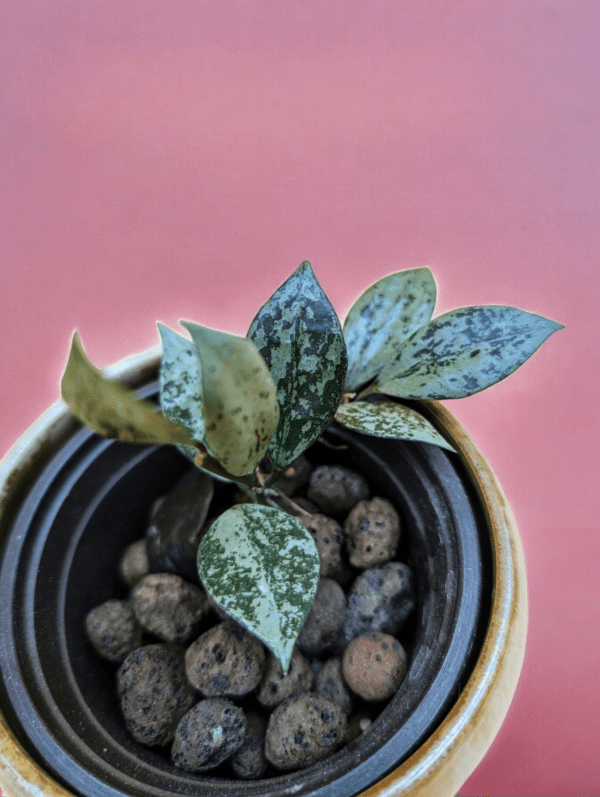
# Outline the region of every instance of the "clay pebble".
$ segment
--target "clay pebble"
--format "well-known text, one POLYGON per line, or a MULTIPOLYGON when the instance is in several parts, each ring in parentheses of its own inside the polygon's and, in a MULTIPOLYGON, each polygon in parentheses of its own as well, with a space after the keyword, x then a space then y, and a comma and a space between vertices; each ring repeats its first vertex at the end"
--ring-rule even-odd
POLYGON ((331 578, 321 578, 318 585, 313 604, 303 627, 297 640, 297 646, 305 653, 311 656, 320 656, 334 643, 340 631, 345 614, 347 604, 345 594, 341 586, 331 578))
POLYGON ((186 679, 183 647, 167 644, 152 644, 137 649, 127 656, 117 673, 117 692, 127 729, 139 744, 150 746, 164 746, 173 739, 177 725, 182 717, 200 698, 186 679))
POLYGON ((314 692, 341 706, 348 717, 351 714, 353 706, 353 699, 344 679, 342 668, 342 662, 340 658, 336 657, 327 660, 323 665, 316 678, 314 688, 314 692))
POLYGON ((349 512, 359 501, 369 499, 370 491, 366 481, 360 473, 344 466, 333 465, 329 466, 325 465, 316 468, 311 474, 307 491, 307 497, 320 507, 321 511, 326 514, 337 515, 349 512))
POLYGON ((346 538, 346 547, 350 564, 354 567, 362 569, 369 568, 388 561, 394 557, 400 538, 400 518, 392 503, 386 499, 379 497, 375 497, 368 501, 361 501, 351 510, 344 523, 344 534, 346 538))
POLYGON ((111 662, 122 662, 128 654, 141 646, 142 642, 143 631, 136 618, 131 603, 116 599, 111 599, 96 607, 87 614, 85 620, 85 626, 88 637, 97 653, 103 658, 111 662))
POLYGON ((222 763, 243 746, 246 733, 246 718, 243 710, 227 698, 214 697, 202 700, 186 713, 177 726, 171 750, 171 757, 176 766, 190 772, 202 772, 213 768, 222 763))
POLYGON ((332 577, 339 572, 342 565, 341 551, 344 538, 341 525, 334 519, 321 514, 314 514, 309 518, 302 516, 298 517, 300 521, 313 537, 318 551, 320 563, 320 576, 325 577, 332 577))
POLYGON ((339 705, 313 692, 303 692, 289 698, 275 708, 269 719, 265 741, 265 755, 268 761, 279 769, 288 770, 306 767, 325 758, 334 752, 343 742, 346 733, 347 723, 345 713, 339 705))
POLYGON ((372 568, 366 569, 355 579, 348 593, 348 604, 336 650, 340 652, 356 637, 368 631, 376 631, 396 635, 415 608, 416 600, 412 570, 406 564, 398 562, 389 562, 372 568))
POLYGON ((189 583, 179 576, 171 573, 154 573, 145 577, 137 584, 132 593, 132 602, 137 619, 144 628, 164 642, 171 642, 179 644, 185 644, 192 640, 199 632, 202 620, 210 608, 208 597, 201 588, 189 583))
POLYGON ((186 671, 190 683, 206 697, 224 696, 235 697, 242 697, 256 688, 262 679, 266 656, 263 644, 234 621, 224 621, 200 635, 190 646, 186 653, 186 671))
POLYGON ((265 758, 265 736, 267 724, 267 720, 255 712, 250 712, 246 715, 247 723, 246 732, 242 746, 234 753, 230 760, 233 771, 240 778, 246 780, 252 780, 262 777, 268 768, 268 764, 265 758))
POLYGON ((407 656, 399 641, 390 635, 376 632, 370 632, 354 639, 344 653, 342 664, 344 679, 352 691, 364 700, 372 702, 385 700, 391 698, 404 678, 407 667, 407 656))
POLYGON ((273 654, 269 654, 267 661, 263 678, 256 692, 257 700, 266 708, 273 708, 287 698, 299 692, 311 690, 314 677, 310 664, 297 647, 293 649, 288 672, 284 675, 280 662, 273 654))

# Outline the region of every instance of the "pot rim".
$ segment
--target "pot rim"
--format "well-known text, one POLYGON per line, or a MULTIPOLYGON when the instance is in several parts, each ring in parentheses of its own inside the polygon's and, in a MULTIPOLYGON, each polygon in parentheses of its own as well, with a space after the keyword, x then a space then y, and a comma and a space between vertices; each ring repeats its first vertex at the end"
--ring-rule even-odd
MULTIPOLYGON (((476 664, 455 704, 428 739, 402 764, 377 783, 362 792, 361 797, 395 797, 402 795, 454 795, 480 762, 501 726, 515 691, 523 661, 527 624, 527 594, 524 556, 516 525, 506 498, 492 470, 467 433, 450 412, 437 401, 418 401, 415 405, 452 442, 481 502, 490 534, 494 579, 489 623, 476 664)), ((0 527, 15 510, 20 498, 57 446, 81 426, 71 415, 65 402, 60 399, 41 415, 10 449, 0 463, 0 527)), ((28 756, 16 739, 5 719, 0 712, 0 785, 12 797, 39 797, 40 793, 54 797, 73 797, 72 793, 60 785, 28 756)), ((155 372, 160 361, 160 345, 119 361, 103 370, 105 376, 120 379, 132 387, 140 386, 155 372)))

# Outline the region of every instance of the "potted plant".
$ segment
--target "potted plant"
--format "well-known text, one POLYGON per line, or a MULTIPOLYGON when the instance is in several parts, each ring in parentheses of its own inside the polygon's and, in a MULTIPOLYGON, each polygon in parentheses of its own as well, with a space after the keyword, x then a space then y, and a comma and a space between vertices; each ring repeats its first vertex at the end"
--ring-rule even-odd
POLYGON ((374 284, 355 302, 342 329, 309 264, 304 262, 259 311, 245 339, 186 322, 189 339, 159 325, 164 349, 159 363, 155 352, 101 375, 89 362, 75 334, 61 389, 72 413, 61 404, 51 408, 9 454, 2 466, 2 606, 0 784, 11 795, 46 795, 287 794, 454 794, 478 763, 499 728, 515 688, 523 657, 527 609, 524 565, 516 528, 494 475, 465 432, 437 400, 470 395, 511 374, 560 324, 514 308, 490 306, 458 309, 434 319, 435 283, 428 268, 397 272, 374 284), (113 691, 110 672, 94 660, 80 630, 85 613, 120 590, 115 567, 124 546, 141 535, 147 507, 194 465, 216 478, 226 492, 234 483, 247 499, 219 515, 197 549, 200 580, 216 605, 266 645, 287 673, 294 645, 309 612, 319 579, 319 554, 305 526, 288 511, 290 500, 277 484, 304 450, 321 462, 351 464, 400 507, 409 527, 406 555, 416 574, 418 608, 409 641, 408 668, 396 695, 358 740, 303 770, 247 782, 176 770, 166 756, 128 740, 113 691))

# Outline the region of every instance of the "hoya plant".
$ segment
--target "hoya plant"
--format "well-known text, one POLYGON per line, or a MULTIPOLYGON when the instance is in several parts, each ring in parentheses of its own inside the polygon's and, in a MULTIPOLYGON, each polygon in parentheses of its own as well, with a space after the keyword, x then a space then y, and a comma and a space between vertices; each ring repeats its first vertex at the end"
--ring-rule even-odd
POLYGON ((160 408, 138 397, 122 383, 105 378, 89 361, 75 332, 61 387, 63 397, 76 417, 103 436, 134 443, 174 444, 198 467, 218 478, 237 483, 248 498, 220 515, 203 538, 198 551, 198 571, 204 587, 221 608, 266 644, 287 672, 294 644, 310 610, 319 579, 319 556, 313 539, 298 518, 278 507, 291 502, 276 485, 294 460, 318 439, 332 420, 365 435, 421 441, 453 449, 422 415, 397 399, 445 399, 469 396, 501 380, 518 368, 561 324, 535 314, 507 306, 480 306, 457 309, 432 319, 436 298, 436 284, 428 267, 391 273, 368 288, 350 309, 343 327, 308 262, 304 262, 259 310, 244 338, 188 322, 180 322, 190 336, 183 336, 161 324, 160 408))

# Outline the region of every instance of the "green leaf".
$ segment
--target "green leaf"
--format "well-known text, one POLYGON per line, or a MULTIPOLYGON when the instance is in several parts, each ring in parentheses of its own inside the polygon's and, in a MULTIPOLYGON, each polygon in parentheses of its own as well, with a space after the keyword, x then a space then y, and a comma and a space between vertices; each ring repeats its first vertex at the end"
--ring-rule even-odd
POLYGON ((160 413, 152 403, 139 398, 120 381, 105 378, 87 357, 83 349, 78 333, 74 333, 68 361, 61 383, 61 393, 72 412, 78 419, 103 436, 131 443, 167 443, 194 446, 196 442, 185 429, 160 413))
POLYGON ((199 547, 198 558, 199 573, 204 586, 219 606, 264 643, 280 661, 284 673, 287 672, 294 645, 311 607, 319 578, 319 556, 312 536, 297 519, 277 509, 260 505, 240 504, 226 511, 213 523, 199 547))
POLYGON ((464 397, 478 392, 503 379, 515 370, 555 331, 563 325, 538 315, 507 306, 479 306, 457 309, 440 316, 414 333, 401 347, 396 357, 381 374, 373 391, 399 397, 439 399, 464 397))
POLYGON ((436 285, 431 271, 426 267, 394 273, 376 282, 363 293, 351 308, 344 323, 344 334, 348 351, 348 373, 346 381, 346 390, 355 391, 378 375, 392 357, 396 355, 399 347, 412 333, 430 320, 436 302, 436 285))
POLYGON ((344 341, 339 321, 327 297, 314 276, 310 263, 304 261, 290 278, 276 291, 258 313, 250 326, 248 336, 256 345, 268 366, 276 385, 280 412, 280 422, 268 449, 276 467, 284 468, 313 442, 330 421, 341 398, 346 371, 347 359, 344 341))
POLYGON ((279 414, 275 385, 264 361, 253 343, 249 340, 188 322, 181 322, 191 334, 200 359, 202 379, 203 411, 206 444, 213 455, 229 473, 237 478, 251 473, 265 454, 270 440, 277 426, 279 414))
POLYGON ((437 431, 434 426, 416 411, 397 402, 385 401, 375 403, 363 401, 358 401, 342 405, 338 410, 335 417, 338 422, 347 427, 361 433, 374 436, 432 443, 451 451, 456 451, 437 431))
MULTIPOLYGON (((163 412, 170 418, 180 424, 197 440, 205 442, 205 433, 202 400, 202 381, 200 360, 196 348, 193 343, 162 324, 157 324, 161 336, 163 348, 160 370, 160 401, 163 412)), ((194 462, 198 450, 189 446, 179 446, 180 450, 194 462)))

